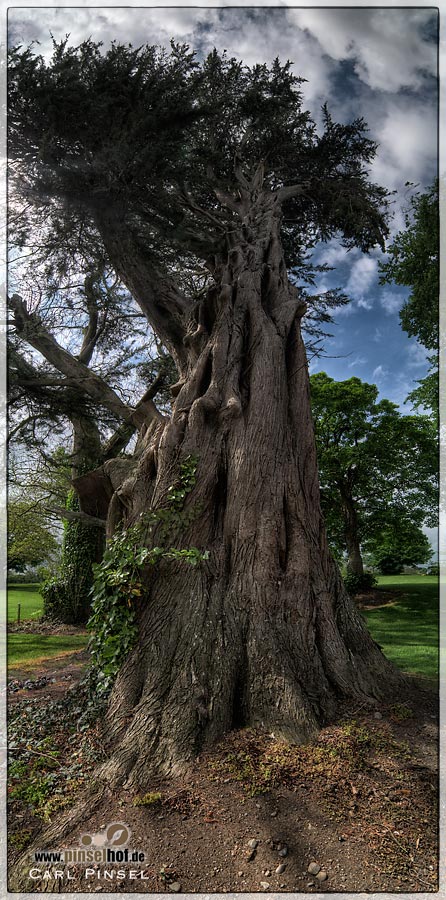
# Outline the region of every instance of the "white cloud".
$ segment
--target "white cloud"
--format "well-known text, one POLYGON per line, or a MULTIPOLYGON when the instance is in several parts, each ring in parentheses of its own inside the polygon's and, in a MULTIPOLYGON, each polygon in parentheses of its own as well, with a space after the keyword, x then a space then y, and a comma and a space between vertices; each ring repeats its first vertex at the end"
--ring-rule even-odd
POLYGON ((317 262, 335 268, 341 264, 347 262, 352 262, 360 255, 360 251, 356 248, 348 249, 341 244, 339 240, 334 238, 329 241, 318 248, 317 257, 317 262))
POLYGON ((404 297, 397 293, 387 289, 385 289, 380 295, 380 304, 387 315, 392 315, 400 311, 401 308, 405 301, 404 297))
POLYGON ((308 30, 318 41, 324 53, 336 60, 352 60, 357 76, 371 89, 387 92, 395 92, 404 87, 419 88, 423 82, 424 73, 436 74, 436 48, 434 44, 423 38, 422 30, 432 14, 429 10, 413 9, 352 8, 318 9, 301 9, 293 11, 292 16, 300 27, 308 30))
POLYGON ((355 367, 363 365, 367 363, 367 359, 363 357, 357 357, 349 363, 348 364, 348 368, 355 368, 355 367))
POLYGON ((425 367, 428 359, 428 350, 417 342, 412 342, 407 349, 408 365, 411 368, 418 368, 425 367))
POLYGON ((425 172, 431 178, 430 170, 434 168, 437 152, 437 113, 434 103, 430 104, 421 98, 408 98, 389 98, 380 111, 380 121, 375 123, 373 130, 379 145, 379 151, 371 167, 371 174, 374 180, 385 185, 390 189, 401 190, 403 202, 406 191, 403 186, 406 181, 420 182, 420 175, 425 172))
POLYGON ((365 310, 370 310, 373 308, 373 304, 372 300, 363 299, 359 299, 357 302, 357 306, 360 308, 367 309, 365 310))
POLYGON ((373 370, 372 377, 378 380, 383 380, 388 377, 389 373, 389 371, 386 366, 381 365, 379 365, 373 370))
POLYGON ((354 262, 351 268, 350 275, 346 285, 346 293, 355 299, 363 301, 364 297, 369 291, 377 275, 377 260, 372 257, 363 255, 354 262))

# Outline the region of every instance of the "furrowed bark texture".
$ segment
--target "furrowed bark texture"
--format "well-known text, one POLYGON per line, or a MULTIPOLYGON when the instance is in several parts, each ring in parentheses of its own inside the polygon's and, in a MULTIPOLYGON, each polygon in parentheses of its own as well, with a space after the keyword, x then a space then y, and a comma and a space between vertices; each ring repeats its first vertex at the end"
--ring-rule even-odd
POLYGON ((340 698, 375 699, 396 688, 400 677, 371 638, 346 592, 328 550, 320 509, 316 456, 310 408, 307 366, 299 323, 304 310, 297 289, 289 283, 279 241, 280 209, 275 196, 259 193, 247 211, 240 234, 215 274, 219 287, 210 292, 198 323, 190 327, 188 370, 169 423, 153 424, 146 436, 146 446, 136 466, 113 498, 110 515, 130 523, 151 506, 165 506, 166 492, 178 472, 178 461, 190 454, 198 455, 197 482, 186 503, 197 511, 181 542, 210 552, 210 559, 195 569, 182 562, 164 563, 147 577, 147 592, 139 611, 139 642, 127 659, 115 683, 108 712, 109 732, 114 751, 99 773, 111 784, 148 785, 152 773, 179 773, 195 755, 229 729, 253 723, 292 740, 306 741, 334 714, 340 698))

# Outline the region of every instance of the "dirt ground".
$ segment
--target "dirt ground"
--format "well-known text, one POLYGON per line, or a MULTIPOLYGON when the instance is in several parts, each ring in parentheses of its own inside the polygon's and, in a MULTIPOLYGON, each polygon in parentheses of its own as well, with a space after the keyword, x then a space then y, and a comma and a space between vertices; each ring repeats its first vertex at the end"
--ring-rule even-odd
MULTIPOLYGON (((323 729, 311 745, 291 748, 271 735, 248 729, 230 733, 220 745, 198 758, 186 777, 154 782, 145 798, 125 789, 104 799, 102 806, 75 831, 56 850, 79 847, 81 834, 100 835, 109 823, 123 822, 132 830, 128 848, 144 853, 144 860, 131 864, 69 865, 62 868, 63 877, 54 877, 55 867, 34 863, 41 876, 30 882, 28 891, 119 892, 310 892, 432 892, 437 890, 437 790, 438 736, 436 695, 415 685, 412 697, 402 704, 345 709, 339 721, 323 729)), ((40 689, 22 689, 10 694, 10 706, 32 699, 41 708, 52 699, 59 699, 80 677, 88 659, 85 651, 41 666, 33 678, 44 676, 51 680, 40 689)), ((14 802, 9 804, 10 865, 19 855, 14 836, 28 829, 31 843, 44 823, 14 802)), ((76 745, 63 743, 63 734, 59 741, 64 752, 73 754, 76 745)), ((87 762, 93 773, 95 759, 87 762)))

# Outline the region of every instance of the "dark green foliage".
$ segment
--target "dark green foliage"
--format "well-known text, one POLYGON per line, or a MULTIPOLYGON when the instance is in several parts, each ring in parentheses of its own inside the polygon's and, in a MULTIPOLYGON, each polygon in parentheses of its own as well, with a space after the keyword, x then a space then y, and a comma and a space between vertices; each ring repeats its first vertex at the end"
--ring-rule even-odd
POLYGON ((429 350, 434 352, 430 358, 431 372, 419 382, 419 386, 408 397, 414 405, 430 409, 438 416, 438 363, 436 354, 439 346, 439 206, 438 183, 436 180, 426 193, 414 195, 405 217, 405 230, 398 233, 394 240, 387 250, 390 259, 381 265, 381 283, 394 283, 411 288, 411 292, 400 313, 401 326, 410 336, 415 337, 429 350))
POLYGON ((58 545, 54 536, 47 527, 45 517, 35 502, 23 500, 11 500, 8 504, 8 527, 7 550, 8 567, 18 572, 24 572, 27 567, 34 566, 51 559, 57 553, 58 545))
POLYGON ((403 518, 393 522, 390 526, 379 529, 367 540, 366 544, 375 564, 382 574, 392 575, 401 573, 405 565, 426 564, 432 556, 433 552, 428 538, 417 525, 403 518))
POLYGON ((371 573, 365 573, 361 575, 353 573, 349 573, 344 576, 344 582, 349 594, 353 596, 363 591, 370 590, 378 584, 377 578, 371 573))
MULTIPOLYGON (((227 252, 227 240, 238 218, 227 196, 237 197, 241 184, 258 172, 265 190, 275 191, 288 184, 300 186, 285 202, 281 238, 289 268, 293 268, 298 283, 312 285, 316 273, 307 256, 317 242, 340 234, 345 245, 368 250, 387 236, 388 192, 369 181, 365 170, 377 151, 362 118, 348 124, 335 123, 324 108, 322 135, 318 134, 309 113, 302 108, 301 79, 293 75, 290 62, 247 66, 215 50, 201 63, 187 46, 171 45, 170 52, 147 46, 139 49, 116 44, 104 53, 99 45, 87 40, 76 48, 55 43, 53 57, 48 64, 30 49, 12 48, 9 66, 9 153, 14 166, 25 162, 34 186, 33 200, 36 210, 43 209, 47 230, 46 253, 56 270, 64 270, 71 260, 93 259, 101 245, 101 216, 130 226, 136 253, 159 272, 188 273, 199 265, 209 272, 213 256, 227 252), (53 198, 50 217, 47 199, 53 198)), ((309 292, 307 296, 310 308, 310 327, 319 303, 322 318, 327 314, 327 302, 309 292)))
MULTIPOLYGON (((79 521, 65 521, 61 565, 59 574, 47 580, 42 586, 41 591, 44 602, 44 615, 49 618, 71 624, 86 624, 90 611, 90 592, 93 582, 93 564, 97 560, 99 543, 103 538, 98 528, 89 526, 79 521)), ((77 496, 73 490, 68 495, 66 507, 70 510, 79 510, 79 504, 77 496)))
POLYGON ((400 314, 402 327, 410 336, 414 336, 429 350, 437 350, 439 338, 439 209, 438 184, 436 181, 426 193, 414 196, 405 217, 406 230, 399 232, 392 243, 387 249, 389 260, 381 265, 382 282, 403 285, 411 288, 411 293, 400 314))
POLYGON ((368 548, 368 540, 387 527, 396 528, 400 522, 411 523, 419 527, 424 523, 435 526, 438 503, 438 442, 435 428, 427 416, 402 416, 395 405, 387 400, 378 401, 378 388, 355 377, 338 383, 324 373, 318 373, 310 377, 313 417, 314 417, 323 508, 330 540, 339 553, 345 552, 345 533, 346 507, 351 503, 356 515, 358 540, 368 548))

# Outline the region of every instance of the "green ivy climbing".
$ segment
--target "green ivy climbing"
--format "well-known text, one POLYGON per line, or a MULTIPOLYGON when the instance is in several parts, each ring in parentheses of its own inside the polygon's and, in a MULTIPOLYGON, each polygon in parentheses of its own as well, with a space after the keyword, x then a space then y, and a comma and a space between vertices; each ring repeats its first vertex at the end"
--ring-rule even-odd
POLYGON ((143 583, 144 570, 164 560, 183 560, 194 566, 209 557, 208 551, 202 552, 196 548, 180 549, 164 546, 197 515, 197 509, 187 511, 183 509, 185 500, 195 484, 196 478, 197 457, 190 455, 181 462, 178 483, 168 489, 166 507, 149 511, 141 516, 138 522, 124 531, 119 530, 110 541, 105 551, 102 562, 93 566, 94 575, 92 613, 87 626, 93 633, 90 643, 93 680, 96 696, 108 694, 119 669, 128 653, 136 641, 138 632, 135 603, 144 593, 143 583), (156 527, 158 545, 150 547, 150 541, 156 527))
MULTIPOLYGON (((93 582, 92 566, 97 559, 102 536, 96 527, 89 526, 80 521, 64 521, 64 528, 61 565, 58 574, 44 582, 41 591, 44 602, 44 616, 72 624, 83 624, 87 621, 90 611, 90 593, 93 582)), ((79 501, 75 491, 70 489, 66 503, 67 510, 79 511, 79 501)))

